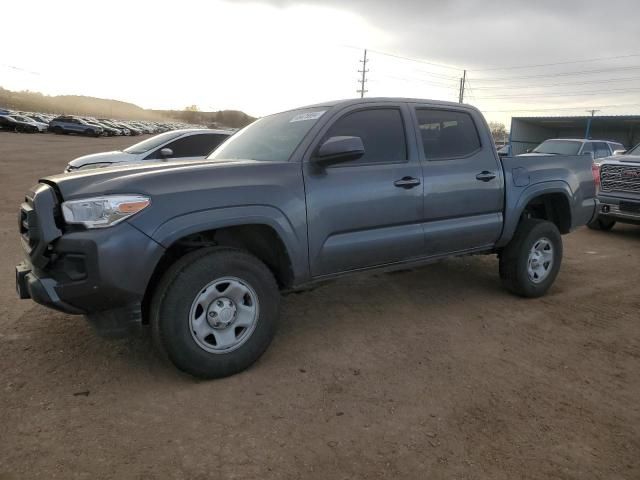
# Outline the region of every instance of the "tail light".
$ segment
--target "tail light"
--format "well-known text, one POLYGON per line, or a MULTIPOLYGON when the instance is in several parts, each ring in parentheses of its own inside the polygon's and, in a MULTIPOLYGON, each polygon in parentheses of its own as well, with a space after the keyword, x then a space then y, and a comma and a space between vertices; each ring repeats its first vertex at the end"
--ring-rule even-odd
POLYGON ((600 191, 600 167, 597 163, 593 163, 591 168, 592 172, 593 179, 596 187, 596 191, 600 191))

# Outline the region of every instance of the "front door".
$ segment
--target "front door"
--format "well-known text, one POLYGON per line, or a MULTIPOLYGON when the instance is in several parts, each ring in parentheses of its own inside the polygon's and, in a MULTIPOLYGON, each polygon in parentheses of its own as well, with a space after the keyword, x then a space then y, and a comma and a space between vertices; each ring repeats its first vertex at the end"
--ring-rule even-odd
POLYGON ((311 272, 314 277, 379 265, 389 264, 422 256, 424 244, 422 228, 423 200, 422 172, 415 140, 406 134, 406 125, 410 125, 411 118, 406 105, 385 104, 351 107, 342 112, 335 121, 321 132, 315 149, 328 138, 338 136, 356 136, 362 139, 366 154, 358 159, 328 166, 320 166, 312 159, 304 162, 304 176, 306 192, 310 264, 311 272))

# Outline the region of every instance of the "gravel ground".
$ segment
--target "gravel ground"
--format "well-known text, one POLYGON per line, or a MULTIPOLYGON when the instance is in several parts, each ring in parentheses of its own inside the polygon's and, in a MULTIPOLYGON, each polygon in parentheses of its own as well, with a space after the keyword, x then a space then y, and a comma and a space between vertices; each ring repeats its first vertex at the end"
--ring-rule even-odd
POLYGON ((110 341, 96 337, 82 318, 61 314, 15 298, 13 266, 22 258, 15 217, 23 194, 40 176, 61 171, 68 160, 82 154, 120 148, 134 140, 0 133, 0 366, 0 479, 83 478, 350 479, 354 478, 503 479, 640 479, 640 227, 617 226, 610 234, 582 229, 565 237, 565 258, 559 277, 547 297, 534 300, 516 298, 501 288, 494 257, 466 257, 404 272, 358 274, 285 299, 279 333, 267 353, 251 370, 227 379, 205 382, 186 377, 156 358, 147 337, 110 341))

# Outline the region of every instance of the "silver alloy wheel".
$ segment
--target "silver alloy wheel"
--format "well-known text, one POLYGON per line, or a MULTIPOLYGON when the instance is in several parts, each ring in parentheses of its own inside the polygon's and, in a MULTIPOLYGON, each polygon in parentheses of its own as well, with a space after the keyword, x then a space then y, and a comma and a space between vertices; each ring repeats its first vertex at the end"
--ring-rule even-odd
POLYGON ((540 283, 546 279, 552 269, 554 261, 554 257, 553 246, 551 242, 548 238, 544 237, 537 240, 532 247, 530 251, 527 264, 528 276, 533 283, 540 283))
POLYGON ((258 297, 254 289, 246 282, 235 277, 223 277, 213 281, 203 288, 192 303, 189 316, 191 335, 198 346, 210 353, 228 353, 238 348, 249 339, 256 327, 259 313, 258 297))

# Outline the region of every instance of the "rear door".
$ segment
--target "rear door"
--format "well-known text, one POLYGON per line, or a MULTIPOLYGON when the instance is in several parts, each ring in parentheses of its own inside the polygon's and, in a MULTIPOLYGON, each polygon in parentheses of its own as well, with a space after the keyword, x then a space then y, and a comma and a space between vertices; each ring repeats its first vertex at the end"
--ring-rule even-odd
POLYGON ((422 256, 424 251, 424 242, 421 223, 423 210, 422 193, 422 171, 417 152, 415 137, 406 135, 406 126, 411 126, 411 118, 406 105, 400 102, 349 106, 320 131, 309 155, 303 163, 307 205, 310 267, 314 277, 379 265, 389 264, 422 256), (335 136, 359 136, 363 142, 366 154, 358 159, 328 166, 320 166, 311 159, 312 155, 325 140, 335 136))
POLYGON ((471 109, 422 105, 415 105, 412 110, 416 121, 424 173, 424 228, 426 253, 431 256, 465 251, 492 246, 501 234, 503 217, 503 174, 484 120, 479 113, 471 109))

